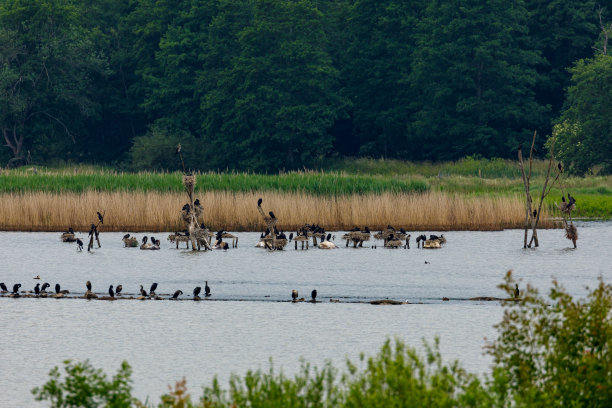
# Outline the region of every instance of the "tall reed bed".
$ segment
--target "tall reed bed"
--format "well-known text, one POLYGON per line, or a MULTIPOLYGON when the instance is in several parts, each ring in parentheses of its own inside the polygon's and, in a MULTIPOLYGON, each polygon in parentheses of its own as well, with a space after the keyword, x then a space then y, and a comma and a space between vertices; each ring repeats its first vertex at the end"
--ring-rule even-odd
MULTIPOLYGON (((420 194, 390 193, 353 195, 323 196, 305 193, 209 191, 205 193, 195 193, 204 206, 204 222, 213 228, 237 231, 257 231, 265 228, 256 208, 257 198, 262 197, 264 201, 263 206, 266 211, 273 210, 279 219, 279 227, 289 232, 306 223, 317 223, 331 230, 346 230, 356 226, 368 226, 372 229, 379 229, 391 224, 411 231, 430 230, 493 230, 522 227, 524 219, 524 205, 520 195, 502 196, 470 196, 436 192, 420 194)), ((28 192, 0 194, 0 229, 10 230, 60 231, 71 227, 84 231, 96 220, 95 211, 105 211, 104 231, 171 231, 184 229, 179 212, 186 200, 185 193, 126 191, 106 192, 86 191, 81 193, 28 192)), ((553 227, 547 208, 543 214, 543 227, 553 227)))

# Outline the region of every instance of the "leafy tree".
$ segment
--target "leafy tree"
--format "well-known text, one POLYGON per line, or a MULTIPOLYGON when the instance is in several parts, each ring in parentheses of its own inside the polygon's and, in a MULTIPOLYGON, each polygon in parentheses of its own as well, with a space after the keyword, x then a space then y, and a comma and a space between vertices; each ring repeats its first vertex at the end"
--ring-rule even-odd
POLYGON ((44 158, 61 156, 70 140, 76 142, 76 130, 82 130, 83 120, 96 114, 98 109, 92 96, 91 75, 104 70, 104 61, 95 51, 88 32, 81 27, 79 9, 69 0, 8 0, 0 3, 0 36, 2 40, 0 48, 0 126, 6 143, 17 161, 22 161, 28 148, 44 158))
POLYGON ((532 89, 535 81, 534 65, 540 61, 538 52, 529 47, 526 28, 527 12, 522 1, 509 2, 501 0, 471 0, 467 1, 430 1, 419 25, 417 47, 414 56, 410 80, 415 93, 408 139, 412 158, 442 160, 459 158, 467 153, 491 157, 504 157, 542 121, 543 108, 536 102, 532 89))
MULTIPOLYGON (((610 376, 612 368, 612 322, 609 317, 612 306, 612 287, 602 282, 584 298, 574 299, 554 280, 549 299, 540 296, 535 288, 528 286, 518 302, 508 302, 502 322, 497 325, 499 337, 491 346, 490 352, 495 360, 494 379, 492 386, 502 406, 557 407, 575 406, 608 407, 612 402, 612 380, 610 376)), ((502 287, 511 297, 515 284, 510 271, 502 287)))
POLYGON ((128 363, 124 361, 116 375, 109 379, 101 369, 94 369, 89 361, 74 363, 68 360, 64 362, 65 376, 63 380, 58 367, 53 368, 49 374, 50 379, 41 387, 36 387, 32 391, 38 401, 48 401, 51 407, 57 408, 70 407, 84 407, 93 408, 97 407, 128 408, 133 406, 137 401, 132 395, 131 377, 132 371, 128 363))
POLYGON ((604 172, 612 172, 612 105, 612 56, 600 54, 592 59, 580 60, 570 71, 572 75, 572 84, 568 89, 568 99, 560 122, 555 128, 558 138, 556 144, 557 157, 564 162, 568 170, 577 174, 584 174, 596 166, 602 166, 604 172))
MULTIPOLYGON (((206 68, 199 79, 207 87, 201 106, 206 115, 204 125, 206 138, 211 142, 208 146, 216 153, 208 155, 217 166, 257 170, 269 170, 281 168, 294 168, 307 164, 314 158, 326 155, 331 150, 333 139, 326 133, 338 116, 343 103, 337 92, 338 74, 327 51, 327 39, 323 30, 324 22, 322 14, 309 0, 282 1, 259 0, 252 2, 223 4, 219 18, 215 19, 211 32, 211 38, 227 37, 220 42, 225 50, 228 44, 235 46, 235 52, 230 51, 230 57, 220 57, 210 71, 206 68), (237 27, 232 21, 246 19, 248 24, 237 27), (232 18, 231 12, 239 8, 237 18, 232 18), (228 23, 228 28, 220 23, 228 23)), ((216 47, 208 51, 211 56, 221 54, 216 47)))

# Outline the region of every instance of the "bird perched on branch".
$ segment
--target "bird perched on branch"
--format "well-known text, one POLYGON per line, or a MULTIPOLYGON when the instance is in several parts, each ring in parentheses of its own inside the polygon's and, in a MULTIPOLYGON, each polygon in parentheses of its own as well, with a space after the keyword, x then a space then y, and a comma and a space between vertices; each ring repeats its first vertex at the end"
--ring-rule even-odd
POLYGON ((263 199, 262 201, 262 198, 259 198, 257 203, 258 207, 260 207, 262 203, 263 199))
POLYGON ((122 286, 121 284, 117 286, 116 289, 116 294, 119 295, 122 290, 122 286))
POLYGON ((155 290, 157 289, 158 285, 157 283, 153 283, 150 288, 149 294, 152 296, 155 295, 155 290))
POLYGON ((562 173, 563 173, 563 167, 561 163, 562 162, 559 162, 557 167, 558 167, 559 172, 562 173))
POLYGON ((210 297, 211 295, 210 287, 208 285, 207 281, 205 281, 205 295, 206 297, 210 297))
POLYGON ((275 219, 276 218, 273 212, 271 211, 270 210, 269 214, 272 219, 275 219))
POLYGON ((518 284, 515 284, 514 297, 517 298, 519 297, 520 293, 520 291, 518 287, 518 284))
POLYGON ((317 292, 317 290, 315 289, 313 290, 312 290, 311 294, 312 302, 316 302, 317 292))
POLYGON ((97 216, 101 224, 105 223, 104 222, 104 216, 99 212, 97 212, 97 216))
POLYGON ((140 285, 140 292, 141 296, 146 297, 148 296, 146 291, 144 290, 143 285, 140 285))

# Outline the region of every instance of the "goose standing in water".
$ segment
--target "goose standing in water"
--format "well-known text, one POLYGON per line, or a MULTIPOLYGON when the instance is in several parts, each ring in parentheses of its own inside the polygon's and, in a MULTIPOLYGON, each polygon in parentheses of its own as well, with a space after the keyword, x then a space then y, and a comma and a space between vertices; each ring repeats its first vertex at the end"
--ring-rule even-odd
POLYGON ((211 295, 210 287, 208 285, 207 281, 205 281, 205 297, 210 297, 211 295))
POLYGON ((83 243, 81 239, 77 238, 76 241, 77 245, 77 249, 78 251, 82 251, 83 247, 83 243))
POLYGON ((109 288, 108 292, 111 298, 115 298, 114 297, 113 285, 110 285, 109 288))

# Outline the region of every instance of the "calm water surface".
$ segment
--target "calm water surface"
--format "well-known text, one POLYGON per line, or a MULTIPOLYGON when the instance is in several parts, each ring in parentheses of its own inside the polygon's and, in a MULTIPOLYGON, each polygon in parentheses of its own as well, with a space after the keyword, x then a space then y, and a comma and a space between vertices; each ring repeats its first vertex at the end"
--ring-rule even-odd
POLYGON ((512 269, 523 287, 527 282, 547 291, 554 276, 574 295, 583 296, 587 286, 596 286, 598 275, 610 281, 609 253, 599 243, 612 241, 612 223, 579 223, 579 248, 574 251, 561 230, 540 231, 540 249, 522 250, 522 231, 476 232, 447 232, 448 243, 440 250, 350 249, 293 251, 270 253, 254 247, 258 234, 241 232, 238 249, 198 253, 176 248, 164 239, 168 234, 153 234, 162 240, 162 251, 147 251, 122 248, 121 233, 101 233, 102 248, 90 253, 76 251, 76 245, 60 242, 58 233, 0 233, 0 280, 8 285, 22 283, 22 290, 31 290, 37 282, 31 278, 40 274, 41 282, 58 283, 73 294, 84 293, 86 279, 92 282, 94 292, 105 294, 110 284, 122 284, 126 293, 136 294, 141 283, 148 289, 152 282, 158 282, 157 294, 183 290, 183 299, 190 299, 192 290, 208 281, 214 301, 193 302, 149 301, 104 301, 0 298, 0 389, 3 393, 0 406, 33 406, 30 389, 45 382, 49 369, 67 359, 90 359, 94 365, 113 374, 125 358, 133 367, 136 396, 156 401, 168 385, 185 376, 194 395, 199 396, 200 385, 209 384, 215 374, 225 383, 231 373, 243 374, 249 369, 268 369, 270 357, 274 365, 290 375, 298 369, 300 356, 317 366, 330 359, 340 367, 347 357, 355 361, 360 353, 375 354, 387 337, 397 337, 418 348, 424 339, 440 338, 442 354, 448 360, 459 359, 468 371, 486 373, 491 359, 483 353, 484 338, 495 338, 494 326, 504 313, 497 302, 475 302, 466 300, 477 296, 504 296, 497 287, 507 269, 512 269), (287 303, 293 288, 306 297, 316 288, 322 303, 287 303), (398 306, 373 306, 362 302, 387 298, 415 303, 398 306), (339 299, 341 303, 329 303, 329 299, 339 299), (451 302, 442 302, 442 297, 449 297, 451 302))

